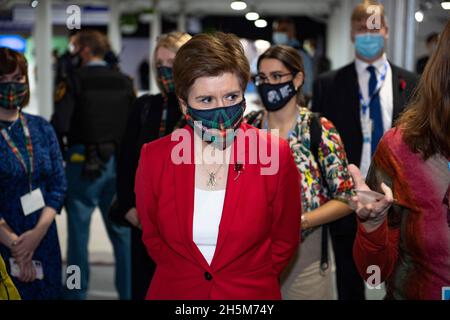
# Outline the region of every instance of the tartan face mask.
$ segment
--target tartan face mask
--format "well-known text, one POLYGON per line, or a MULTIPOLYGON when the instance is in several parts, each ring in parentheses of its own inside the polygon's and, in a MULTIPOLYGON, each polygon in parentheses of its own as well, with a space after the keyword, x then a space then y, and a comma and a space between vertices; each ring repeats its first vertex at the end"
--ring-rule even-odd
POLYGON ((159 85, 162 89, 164 94, 167 95, 174 92, 175 90, 174 82, 173 77, 173 70, 171 67, 161 66, 157 68, 157 80, 159 85))
POLYGON ((25 83, 9 82, 4 83, 0 83, 0 107, 6 109, 11 110, 23 107, 23 103, 28 92, 28 85, 25 83))
POLYGON ((195 129, 200 129, 203 136, 203 140, 210 143, 214 143, 217 148, 225 149, 234 139, 234 132, 241 124, 246 106, 245 98, 240 103, 226 107, 222 107, 204 110, 194 109, 188 105, 186 119, 188 124, 195 129))

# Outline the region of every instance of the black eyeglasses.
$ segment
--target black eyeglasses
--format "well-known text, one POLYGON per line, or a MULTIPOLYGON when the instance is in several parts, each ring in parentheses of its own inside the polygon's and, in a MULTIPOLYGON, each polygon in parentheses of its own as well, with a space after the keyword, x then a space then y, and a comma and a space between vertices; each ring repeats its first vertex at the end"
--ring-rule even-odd
POLYGON ((292 76, 295 75, 291 72, 283 74, 279 73, 273 73, 268 76, 268 77, 264 75, 257 75, 252 78, 255 85, 258 86, 265 83, 276 84, 277 84, 281 83, 283 78, 290 75, 292 76))

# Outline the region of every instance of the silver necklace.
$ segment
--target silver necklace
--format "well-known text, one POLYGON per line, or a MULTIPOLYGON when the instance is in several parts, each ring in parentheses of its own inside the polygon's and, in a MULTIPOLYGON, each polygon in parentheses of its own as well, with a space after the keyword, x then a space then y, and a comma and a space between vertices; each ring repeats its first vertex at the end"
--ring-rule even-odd
POLYGON ((223 165, 224 164, 220 165, 216 171, 209 172, 207 169, 202 166, 208 175, 206 186, 212 189, 217 185, 217 175, 220 170, 223 166, 223 165))

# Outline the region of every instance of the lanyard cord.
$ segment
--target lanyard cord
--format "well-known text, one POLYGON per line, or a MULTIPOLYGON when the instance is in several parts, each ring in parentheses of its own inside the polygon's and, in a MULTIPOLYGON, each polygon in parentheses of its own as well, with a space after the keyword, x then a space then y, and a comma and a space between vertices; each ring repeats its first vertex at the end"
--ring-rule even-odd
POLYGON ((363 114, 365 114, 370 106, 370 104, 373 98, 378 94, 382 87, 386 78, 388 70, 388 63, 386 62, 384 66, 383 73, 381 74, 380 81, 377 81, 377 86, 372 95, 370 95, 368 101, 366 102, 363 97, 361 92, 362 92, 360 87, 358 84, 358 93, 361 107, 362 107, 363 114))
POLYGON ((26 119, 21 112, 20 116, 20 121, 24 132, 24 136, 28 158, 28 162, 26 162, 18 147, 9 134, 7 129, 1 130, 1 133, 7 143, 9 147, 16 157, 22 166, 26 174, 28 175, 30 193, 32 190, 32 178, 34 170, 34 158, 32 142, 30 131, 26 119))

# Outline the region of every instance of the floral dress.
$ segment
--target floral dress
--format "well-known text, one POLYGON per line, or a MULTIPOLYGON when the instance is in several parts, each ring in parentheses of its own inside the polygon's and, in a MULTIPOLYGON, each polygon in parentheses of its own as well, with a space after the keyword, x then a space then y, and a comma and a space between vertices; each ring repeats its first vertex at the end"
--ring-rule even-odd
MULTIPOLYGON (((288 140, 295 161, 302 177, 301 185, 302 207, 304 213, 313 211, 331 199, 337 200, 347 203, 349 198, 353 195, 353 183, 348 168, 348 162, 342 141, 335 127, 328 119, 321 116, 320 120, 322 131, 318 153, 318 159, 315 159, 314 154, 311 150, 311 141, 310 126, 313 113, 308 109, 300 107, 296 124, 289 133, 288 140)), ((291 264, 284 276, 282 283, 283 299, 332 299, 332 280, 330 268, 325 272, 320 271, 322 227, 302 232, 302 243, 296 258, 291 264)), ((247 122, 259 128, 268 128, 264 121, 265 116, 264 111, 255 111, 246 116, 247 122)))
MULTIPOLYGON (((32 142, 34 159, 34 168, 32 180, 33 189, 41 188, 46 206, 54 208, 58 213, 63 205, 67 185, 63 165, 62 157, 56 136, 50 124, 40 117, 24 114, 27 123, 29 128, 32 142)), ((38 224, 42 211, 41 209, 25 217, 22 209, 20 199, 29 189, 27 176, 23 168, 3 137, 0 134, 0 219, 4 219, 11 228, 18 236, 34 228, 38 224)), ((56 225, 54 221, 39 245, 36 249, 32 259, 40 261, 43 267, 44 279, 34 281, 30 283, 23 283, 13 276, 12 279, 24 300, 51 299, 59 299, 62 287, 62 280, 61 255, 56 225)), ((28 162, 23 127, 18 119, 7 128, 9 136, 16 144, 22 154, 28 162)), ((0 254, 5 261, 9 273, 11 272, 9 264, 11 253, 8 248, 0 243, 0 254)))

